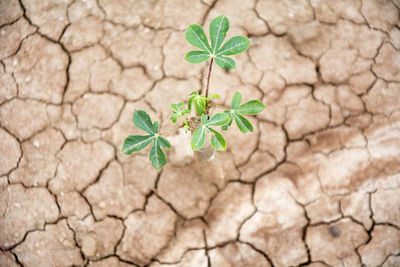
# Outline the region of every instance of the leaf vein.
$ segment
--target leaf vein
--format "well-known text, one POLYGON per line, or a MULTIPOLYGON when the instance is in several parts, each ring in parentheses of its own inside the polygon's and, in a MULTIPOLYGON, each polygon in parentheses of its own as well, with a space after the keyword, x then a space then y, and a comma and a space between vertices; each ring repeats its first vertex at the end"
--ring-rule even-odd
POLYGON ((224 50, 217 53, 216 55, 220 55, 225 52, 236 47, 243 45, 243 43, 240 43, 236 45, 228 48, 224 50))
POLYGON ((217 42, 219 38, 218 38, 220 33, 221 27, 223 20, 224 17, 223 16, 220 22, 220 26, 219 24, 218 31, 216 36, 216 40, 214 42, 215 46, 214 47, 213 53, 214 55, 215 51, 217 48, 216 42, 217 42))

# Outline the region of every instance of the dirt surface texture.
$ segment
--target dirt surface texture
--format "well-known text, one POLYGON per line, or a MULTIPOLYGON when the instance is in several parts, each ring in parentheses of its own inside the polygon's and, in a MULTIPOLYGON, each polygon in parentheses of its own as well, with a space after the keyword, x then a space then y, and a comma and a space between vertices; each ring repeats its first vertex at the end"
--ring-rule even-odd
POLYGON ((245 267, 260 266, 400 266, 400 0, 103 0, 0 0, 0 266, 188 266, 245 267), (169 121, 170 104, 186 100, 192 91, 205 88, 209 63, 191 64, 184 60, 185 53, 193 49, 185 40, 185 28, 194 22, 207 28, 210 21, 221 13, 229 18, 231 26, 227 36, 244 35, 251 39, 250 49, 234 58, 238 68, 226 72, 214 65, 209 92, 222 95, 217 104, 229 106, 234 93, 240 90, 245 101, 258 98, 267 108, 250 119, 254 126, 254 133, 242 134, 235 125, 226 132, 227 151, 218 153, 213 161, 206 162, 190 149, 190 136, 169 121), (128 157, 121 152, 123 141, 129 134, 144 134, 132 124, 133 111, 143 109, 160 122, 161 130, 174 147, 167 152, 168 164, 160 171, 154 170, 148 158, 148 149, 128 157))

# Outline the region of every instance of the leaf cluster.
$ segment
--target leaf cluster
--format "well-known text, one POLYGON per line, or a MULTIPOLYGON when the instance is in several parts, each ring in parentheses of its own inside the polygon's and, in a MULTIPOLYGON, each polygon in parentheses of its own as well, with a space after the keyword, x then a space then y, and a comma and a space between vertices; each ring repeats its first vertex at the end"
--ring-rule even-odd
POLYGON ((190 111, 191 110, 187 109, 182 110, 183 106, 184 106, 184 102, 181 102, 177 104, 171 104, 171 107, 173 111, 172 115, 169 117, 172 122, 175 123, 176 123, 179 118, 185 115, 190 113, 190 111))
POLYGON ((191 111, 193 106, 194 106, 195 112, 197 115, 201 115, 206 113, 206 106, 209 101, 214 98, 219 98, 221 97, 217 94, 213 94, 209 97, 205 97, 204 95, 199 94, 199 92, 198 91, 194 91, 189 95, 188 104, 188 110, 191 111))
POLYGON ((232 99, 231 109, 227 110, 222 113, 216 113, 213 117, 208 120, 206 115, 203 114, 201 118, 201 125, 196 128, 192 136, 191 145, 193 150, 199 150, 204 144, 207 132, 211 137, 211 145, 216 150, 226 150, 226 139, 221 133, 210 127, 211 126, 221 126, 221 130, 227 130, 232 124, 233 120, 235 120, 237 126, 242 133, 253 132, 253 127, 249 120, 242 115, 256 115, 265 109, 264 104, 258 100, 252 100, 241 105, 242 97, 241 92, 236 92, 232 99))

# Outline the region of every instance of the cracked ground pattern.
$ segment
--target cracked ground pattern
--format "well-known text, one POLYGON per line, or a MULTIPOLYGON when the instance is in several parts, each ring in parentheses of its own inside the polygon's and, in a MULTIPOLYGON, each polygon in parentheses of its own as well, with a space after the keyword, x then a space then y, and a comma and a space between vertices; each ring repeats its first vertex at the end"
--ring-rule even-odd
POLYGON ((271 266, 400 266, 400 0, 164 0, 120 0, 0 0, 0 266, 271 266), (215 67, 211 79, 211 91, 222 96, 218 103, 228 106, 233 93, 240 89, 246 100, 257 98, 267 106, 266 110, 251 120, 255 127, 254 133, 244 135, 233 128, 227 133, 228 151, 218 154, 213 163, 201 161, 190 149, 190 137, 171 127, 168 118, 170 111, 169 104, 185 100, 191 91, 201 89, 205 83, 208 64, 191 65, 182 59, 190 47, 184 39, 184 30, 189 24, 198 23, 207 26, 211 19, 223 13, 232 21, 229 36, 240 34, 252 38, 249 50, 237 57, 237 70, 225 72, 215 67), (146 109, 158 121, 175 147, 168 154, 169 163, 159 172, 152 167, 144 151, 128 158, 120 152, 125 136, 140 133, 130 122, 134 109, 146 109))

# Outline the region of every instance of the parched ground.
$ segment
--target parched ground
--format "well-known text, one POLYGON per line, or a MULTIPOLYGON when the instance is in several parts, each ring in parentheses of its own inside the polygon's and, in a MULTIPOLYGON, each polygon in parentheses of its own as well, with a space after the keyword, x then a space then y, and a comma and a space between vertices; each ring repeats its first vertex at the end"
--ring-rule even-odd
POLYGON ((202 0, 147 0, 68 0, 62 1, 0 0, 0 266, 314 266, 400 266, 400 0, 202 0), (200 161, 190 149, 190 136, 173 129, 168 120, 169 104, 185 100, 191 91, 201 89, 205 83, 208 64, 191 65, 182 59, 191 48, 184 39, 185 28, 194 22, 207 26, 211 19, 220 14, 226 15, 232 21, 228 37, 239 34, 251 37, 251 46, 247 52, 235 57, 238 69, 226 73, 215 66, 211 79, 211 92, 221 94, 220 104, 228 105, 234 92, 240 89, 246 101, 253 98, 261 99, 267 108, 253 120, 255 133, 244 135, 234 128, 227 133, 228 151, 218 154, 213 162, 200 161), (145 152, 129 157, 121 153, 122 142, 127 135, 140 133, 131 122, 134 109, 145 109, 158 121, 175 147, 168 154, 169 163, 159 172, 152 168, 145 152))

